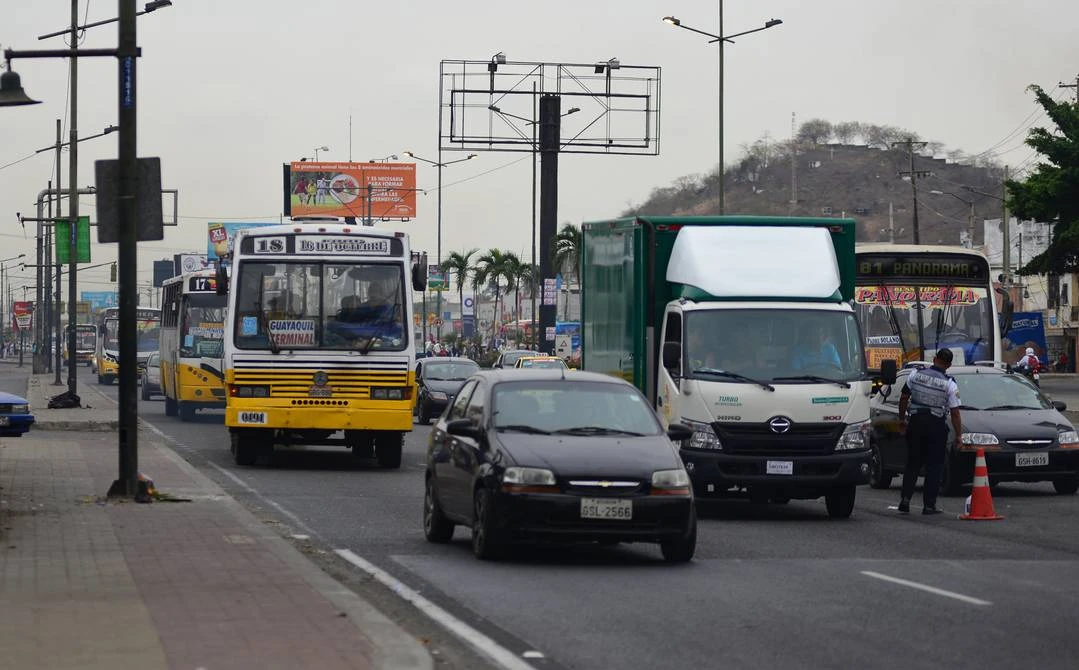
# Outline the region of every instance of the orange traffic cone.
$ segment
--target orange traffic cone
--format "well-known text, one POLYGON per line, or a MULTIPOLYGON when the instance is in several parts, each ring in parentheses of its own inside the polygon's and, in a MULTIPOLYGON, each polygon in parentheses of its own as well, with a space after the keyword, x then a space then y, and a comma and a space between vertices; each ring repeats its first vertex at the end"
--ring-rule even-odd
POLYGON ((970 508, 969 512, 959 516, 960 519, 969 520, 999 520, 1005 517, 996 514, 993 505, 988 478, 988 472, 983 449, 979 448, 976 453, 976 458, 970 508))

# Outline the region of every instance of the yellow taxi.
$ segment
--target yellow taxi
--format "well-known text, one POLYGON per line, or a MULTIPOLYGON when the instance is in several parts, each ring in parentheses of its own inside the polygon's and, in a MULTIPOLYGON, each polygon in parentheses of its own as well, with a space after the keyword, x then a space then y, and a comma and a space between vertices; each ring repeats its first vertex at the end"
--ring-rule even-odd
POLYGON ((515 363, 514 367, 520 369, 568 369, 567 365, 561 358, 553 356, 526 356, 518 359, 515 363))

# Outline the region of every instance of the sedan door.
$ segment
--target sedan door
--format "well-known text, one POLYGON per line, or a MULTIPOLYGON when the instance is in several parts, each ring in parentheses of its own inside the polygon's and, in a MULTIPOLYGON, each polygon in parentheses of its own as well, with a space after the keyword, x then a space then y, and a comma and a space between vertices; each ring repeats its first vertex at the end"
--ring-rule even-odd
POLYGON ((473 379, 464 385, 444 418, 438 420, 432 430, 430 463, 436 482, 436 491, 439 502, 446 513, 455 517, 466 517, 471 514, 471 491, 467 501, 458 500, 454 488, 456 474, 454 460, 461 438, 446 432, 446 424, 451 421, 464 418, 469 399, 477 384, 473 379))
MULTIPOLYGON (((476 473, 484 456, 483 449, 484 436, 479 439, 461 436, 453 436, 450 450, 452 465, 452 495, 457 503, 461 505, 460 513, 467 518, 471 518, 472 510, 473 488, 476 473)), ((490 403, 489 397, 491 385, 480 381, 468 400, 464 418, 481 429, 486 426, 486 409, 490 403)))
POLYGON ((873 403, 871 416, 884 469, 890 472, 901 474, 905 468, 907 460, 907 446, 905 433, 899 431, 899 402, 901 394, 906 385, 908 375, 901 375, 891 387, 888 397, 873 403))

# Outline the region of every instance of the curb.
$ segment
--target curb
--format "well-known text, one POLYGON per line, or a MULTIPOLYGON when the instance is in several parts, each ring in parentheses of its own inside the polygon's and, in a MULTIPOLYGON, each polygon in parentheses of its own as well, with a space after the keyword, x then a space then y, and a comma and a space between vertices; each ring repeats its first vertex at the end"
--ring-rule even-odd
POLYGON ((33 425, 34 430, 60 431, 97 432, 113 432, 117 430, 119 424, 118 420, 110 421, 84 420, 46 419, 40 419, 35 413, 35 421, 33 425))
MULTIPOLYGON (((253 536, 259 538, 276 557, 298 573, 313 588, 346 614, 361 635, 369 641, 375 654, 372 660, 374 667, 386 670, 434 670, 434 661, 423 644, 392 621, 370 603, 340 583, 306 557, 283 537, 266 526, 215 482, 196 468, 168 445, 168 438, 140 417, 140 433, 153 435, 153 439, 139 442, 155 449, 191 477, 200 488, 217 498, 233 516, 253 536)), ((99 393, 104 400, 109 398, 99 393)))

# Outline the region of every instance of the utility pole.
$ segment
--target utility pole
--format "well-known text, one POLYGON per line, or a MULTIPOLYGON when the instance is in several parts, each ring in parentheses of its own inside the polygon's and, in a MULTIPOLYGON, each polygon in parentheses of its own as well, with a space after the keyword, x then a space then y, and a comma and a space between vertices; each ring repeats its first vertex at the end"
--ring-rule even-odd
POLYGON ((918 213, 917 191, 916 180, 919 176, 923 177, 932 175, 929 171, 915 171, 914 166, 914 155, 915 146, 920 149, 926 146, 928 142, 920 141, 914 141, 912 137, 908 137, 905 141, 892 143, 893 148, 898 145, 902 145, 906 147, 909 153, 910 161, 910 166, 909 171, 904 172, 900 172, 900 176, 905 176, 909 175, 912 191, 913 206, 912 210, 913 244, 920 244, 918 213))
POLYGON ((1008 218, 1007 198, 1007 189, 1006 184, 1008 180, 1009 168, 1006 164, 1004 168, 1004 174, 1002 182, 1002 193, 1001 197, 1002 213, 1002 264, 1005 290, 1010 291, 1012 286, 1011 275, 1011 255, 1010 226, 1008 218))
POLYGON ((1061 81, 1058 85, 1062 88, 1071 88, 1075 89, 1076 103, 1079 104, 1079 74, 1076 75, 1075 83, 1071 84, 1065 84, 1061 81))
POLYGON ((893 203, 889 201, 889 240, 890 244, 895 244, 894 214, 894 210, 893 203))
POLYGON ((796 167, 797 163, 796 126, 796 113, 792 111, 791 132, 791 193, 789 214, 793 216, 797 203, 797 171, 796 167))

